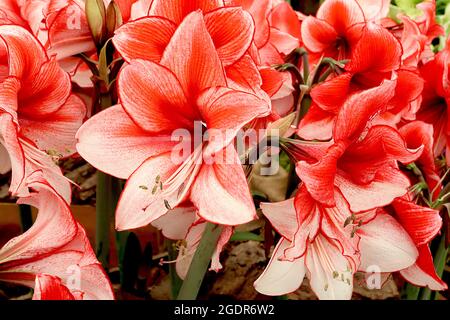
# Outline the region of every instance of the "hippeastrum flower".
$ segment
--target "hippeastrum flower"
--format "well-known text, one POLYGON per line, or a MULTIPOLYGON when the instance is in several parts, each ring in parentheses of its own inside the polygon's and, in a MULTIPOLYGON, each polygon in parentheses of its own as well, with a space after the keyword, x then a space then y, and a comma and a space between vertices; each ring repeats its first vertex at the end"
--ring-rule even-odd
POLYGON ((363 11, 356 0, 328 0, 321 5, 315 17, 309 16, 302 21, 301 30, 301 36, 303 43, 310 53, 319 58, 322 56, 329 57, 339 60, 348 59, 352 49, 361 36, 361 28, 366 22, 363 11))
POLYGON ((1 146, 0 150, 1 156, 5 161, 0 169, 3 174, 12 168, 12 179, 10 191, 16 196, 26 196, 28 191, 24 181, 29 174, 37 170, 42 170, 45 177, 54 188, 70 202, 70 186, 67 180, 63 177, 59 168, 53 161, 55 158, 66 157, 75 153, 75 135, 85 116, 85 105, 77 96, 71 94, 70 78, 59 66, 54 59, 49 59, 36 39, 27 31, 19 26, 0 26, 0 120, 1 124, 0 141, 1 146))
POLYGON ((360 39, 352 52, 350 61, 345 67, 345 72, 314 87, 310 93, 314 103, 300 124, 299 135, 308 140, 317 139, 326 140, 331 138, 332 128, 341 109, 352 100, 353 108, 358 108, 358 101, 369 99, 383 101, 377 121, 393 125, 400 121, 401 117, 412 112, 416 107, 415 101, 419 100, 423 85, 423 81, 415 71, 401 68, 402 49, 398 40, 385 29, 372 23, 368 23, 364 28, 360 39), (395 94, 390 96, 389 100, 385 100, 387 93, 391 91, 393 85, 395 89, 395 94))
MULTIPOLYGON (((182 206, 172 210, 152 223, 153 226, 161 230, 163 235, 167 238, 173 240, 178 240, 178 249, 179 253, 176 260, 167 262, 176 264, 176 271, 180 278, 184 279, 188 271, 193 258, 204 232, 207 222, 197 215, 197 211, 193 205, 187 203, 182 206)), ((211 259, 211 266, 210 270, 218 271, 223 269, 219 258, 224 246, 228 243, 233 233, 233 228, 228 226, 224 226, 213 255, 211 259)))
MULTIPOLYGON (((22 235, 12 239, 0 250, 0 280, 28 286, 34 288, 38 276, 38 283, 42 284, 41 274, 48 274, 60 279, 65 286, 69 289, 71 294, 78 296, 82 293, 84 299, 113 299, 113 293, 109 281, 100 264, 97 260, 83 229, 74 219, 67 203, 44 179, 41 172, 37 171, 28 177, 27 184, 32 190, 29 196, 19 199, 18 203, 34 206, 39 210, 37 218, 32 227, 22 235)), ((42 291, 42 287, 38 288, 42 291)))
POLYGON ((417 115, 417 119, 433 125, 434 131, 434 154, 436 157, 442 154, 445 150, 446 154, 447 164, 450 164, 450 153, 449 148, 450 142, 449 135, 450 131, 448 127, 449 116, 448 107, 450 104, 450 80, 448 71, 450 63, 450 43, 447 39, 447 45, 445 49, 437 54, 434 59, 424 65, 420 68, 420 72, 425 82, 424 89, 422 95, 422 103, 417 115))
MULTIPOLYGON (((90 53, 95 51, 95 44, 85 14, 85 0, 9 0, 0 4, 0 24, 12 24, 22 26, 31 32, 41 43, 45 48, 50 56, 54 56, 63 69, 73 75, 73 81, 82 87, 91 87, 93 83, 89 80, 92 75, 88 67, 82 64, 82 60, 74 56, 83 53, 90 53)), ((125 22, 147 14, 149 5, 146 0, 115 0, 121 14, 121 20, 125 22)), ((104 0, 105 8, 110 4, 112 0, 104 0)), ((106 38, 108 32, 103 30, 106 38)))
POLYGON ((314 199, 323 204, 329 206, 335 206, 334 192, 335 186, 339 189, 349 204, 352 211, 357 212, 365 211, 390 204, 394 199, 407 193, 410 183, 409 179, 402 173, 398 167, 397 161, 406 164, 413 162, 419 158, 423 150, 422 146, 417 149, 408 149, 404 140, 397 130, 387 126, 380 125, 371 127, 363 137, 356 136, 356 139, 352 141, 341 139, 351 125, 341 129, 339 125, 335 130, 335 141, 322 156, 317 158, 317 162, 300 161, 296 166, 297 173, 314 199))
POLYGON ((263 203, 261 207, 264 214, 275 228, 282 236, 265 271, 255 283, 256 290, 267 295, 281 295, 295 291, 301 284, 305 276, 309 279, 312 289, 320 299, 351 299, 353 287, 353 274, 357 271, 365 271, 372 265, 377 265, 381 272, 394 272, 408 267, 415 263, 418 253, 413 242, 407 233, 393 217, 385 213, 378 213, 374 210, 362 213, 352 213, 347 203, 340 192, 335 188, 336 205, 332 207, 327 207, 316 201, 310 196, 305 186, 301 185, 296 197, 279 203, 263 203))
POLYGON ((270 67, 274 64, 284 64, 283 56, 299 46, 299 31, 300 23, 293 9, 287 4, 277 4, 273 8, 269 0, 259 1, 224 1, 214 0, 210 1, 196 0, 192 1, 172 0, 153 0, 149 12, 149 16, 126 24, 117 31, 113 41, 116 48, 126 61, 134 59, 143 59, 158 62, 176 28, 187 15, 196 10, 203 10, 207 29, 219 54, 219 58, 224 66, 229 87, 239 90, 256 94, 267 100, 267 94, 276 102, 272 117, 277 118, 293 105, 291 78, 288 74, 279 72, 270 67))
POLYGON ((256 214, 239 158, 231 143, 239 129, 257 117, 266 115, 271 111, 267 101, 252 94, 227 88, 227 83, 219 56, 207 28, 203 14, 198 10, 187 16, 176 30, 159 63, 141 60, 133 60, 124 68, 119 76, 118 90, 121 103, 91 118, 78 132, 78 151, 89 162, 102 171, 128 180, 118 205, 116 216, 116 227, 122 230, 143 226, 157 219, 190 198, 204 220, 226 225, 237 225, 253 220, 256 214), (180 142, 173 139, 171 134, 181 129, 189 136, 180 143, 193 148, 178 161, 180 142), (195 139, 201 138, 203 129, 208 129, 209 138, 207 142, 195 143, 195 139), (203 127, 195 138, 195 122, 203 127))

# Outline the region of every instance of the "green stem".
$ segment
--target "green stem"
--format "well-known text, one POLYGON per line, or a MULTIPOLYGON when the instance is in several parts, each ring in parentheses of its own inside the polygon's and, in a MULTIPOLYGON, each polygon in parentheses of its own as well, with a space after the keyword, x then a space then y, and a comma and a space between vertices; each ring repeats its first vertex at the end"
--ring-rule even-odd
POLYGON ((187 274, 179 293, 177 300, 195 300, 198 294, 205 275, 206 273, 214 251, 217 245, 218 240, 222 231, 222 227, 208 222, 198 247, 195 253, 187 274))
MULTIPOLYGON (((445 234, 442 234, 439 245, 434 257, 434 265, 436 270, 436 274, 441 278, 443 274, 446 263, 448 252, 448 248, 446 248, 445 234)), ((429 288, 424 288, 421 296, 421 300, 431 300, 432 292, 429 288)))
POLYGON ((406 299, 409 300, 418 300, 419 295, 420 291, 421 288, 413 285, 413 284, 408 283, 406 286, 406 299))
POLYGON ((113 180, 114 178, 102 172, 98 171, 97 176, 96 205, 96 254, 98 259, 106 270, 109 268, 109 261, 110 245, 111 231, 114 209, 116 204, 115 197, 112 192, 113 188, 113 180))
POLYGON ((20 217, 22 229, 22 232, 26 232, 29 228, 30 229, 33 224, 32 214, 31 207, 28 205, 19 205, 20 217))
MULTIPOLYGON (((176 271, 176 265, 173 263, 169 263, 169 274, 171 282, 171 293, 172 299, 176 299, 178 297, 183 281, 178 275, 176 271)), ((175 246, 176 242, 172 240, 166 240, 166 245, 168 252, 168 257, 169 261, 173 261, 177 259, 178 253, 178 251, 175 246)))

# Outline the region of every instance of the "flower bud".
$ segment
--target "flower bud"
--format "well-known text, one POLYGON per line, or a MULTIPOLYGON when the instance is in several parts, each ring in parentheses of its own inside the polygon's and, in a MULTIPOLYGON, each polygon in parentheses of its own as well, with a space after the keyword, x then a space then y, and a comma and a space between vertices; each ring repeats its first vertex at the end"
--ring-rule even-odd
POLYGON ((114 34, 115 30, 121 26, 123 22, 122 15, 119 6, 114 2, 116 1, 112 0, 108 6, 106 14, 106 23, 108 38, 110 38, 114 36, 114 34))
POLYGON ((93 38, 97 46, 101 46, 105 40, 106 28, 106 9, 103 0, 86 0, 85 5, 85 9, 87 21, 93 38))

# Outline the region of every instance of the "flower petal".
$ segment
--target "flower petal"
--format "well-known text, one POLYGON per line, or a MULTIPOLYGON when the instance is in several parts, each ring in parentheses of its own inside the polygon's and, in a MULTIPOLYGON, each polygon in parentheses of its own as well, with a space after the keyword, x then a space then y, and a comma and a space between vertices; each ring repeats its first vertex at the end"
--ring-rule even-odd
POLYGON ((400 273, 407 281, 412 283, 417 286, 426 286, 432 290, 446 290, 448 287, 446 283, 436 274, 435 268, 433 263, 433 259, 428 245, 424 245, 419 248, 419 257, 415 264, 405 269, 400 271, 400 273))
POLYGON ((174 74, 166 68, 158 64, 149 61, 139 60, 134 60, 131 64, 127 65, 120 73, 118 91, 122 105, 125 110, 137 125, 149 132, 171 132, 179 128, 189 128, 193 126, 194 109, 189 105, 185 94, 179 82, 174 74))
POLYGON ((348 300, 351 298, 353 289, 353 274, 350 263, 342 254, 340 249, 331 241, 319 234, 309 246, 306 256, 307 275, 310 280, 311 287, 320 300, 348 300))
POLYGON ((296 211, 294 205, 294 198, 289 199, 281 202, 273 203, 261 203, 261 209, 265 217, 267 218, 278 233, 291 242, 298 228, 297 223, 296 211))
POLYGON ((170 136, 166 136, 150 135, 135 124, 125 112, 120 105, 116 105, 107 109, 88 120, 80 129, 77 134, 78 143, 76 147, 81 156, 98 169, 117 177, 124 179, 128 179, 133 172, 147 159, 153 156, 169 151, 174 145, 170 136))
POLYGON ((420 206, 411 201, 409 201, 403 198, 397 198, 392 204, 395 211, 397 219, 413 240, 417 247, 428 243, 437 235, 441 228, 442 224, 442 220, 439 214, 439 211, 429 208, 420 206))
POLYGON ((33 300, 76 300, 74 296, 66 286, 62 283, 61 279, 55 276, 50 275, 46 274, 38 274, 36 277, 36 282, 34 288, 33 300))
POLYGON ((240 8, 234 7, 232 8, 223 8, 209 12, 204 16, 206 27, 216 48, 220 59, 225 66, 231 65, 242 57, 248 49, 253 39, 253 35, 255 30, 252 17, 249 13, 240 8))
POLYGON ((81 125, 86 115, 86 108, 83 101, 75 95, 71 95, 64 105, 60 109, 53 113, 48 115, 44 121, 31 118, 23 117, 19 119, 19 125, 21 126, 23 135, 35 143, 42 150, 44 150, 51 154, 55 153, 59 156, 65 157, 74 154, 76 151, 75 147, 76 141, 75 136, 77 131, 81 125), (53 138, 57 135, 57 139, 53 138))
POLYGON ((171 69, 180 82, 185 93, 190 97, 196 98, 206 88, 218 86, 225 86, 226 82, 223 68, 212 39, 207 30, 203 16, 201 12, 195 11, 187 16, 178 28, 166 49, 161 60, 161 64, 171 69))
POLYGON ((204 151, 205 156, 213 155, 228 145, 236 136, 239 130, 255 118, 261 117, 269 114, 270 110, 270 106, 266 101, 261 99, 254 95, 222 87, 217 87, 206 90, 200 97, 197 103, 203 120, 205 121, 208 129, 209 142, 204 151))
POLYGON ((144 18, 134 21, 125 24, 116 31, 113 40, 114 45, 124 59, 128 62, 135 59, 140 59, 158 62, 161 60, 164 51, 176 29, 176 25, 169 20, 159 17, 144 17, 144 18))
POLYGON ((265 295, 272 296, 278 296, 293 292, 299 288, 303 281, 306 272, 305 267, 304 258, 300 258, 293 261, 293 262, 281 260, 284 254, 285 249, 290 245, 289 241, 285 239, 281 239, 275 248, 269 263, 264 271, 259 278, 255 281, 254 286, 257 291, 265 295))
POLYGON ((217 153, 213 160, 212 164, 204 164, 201 169, 191 191, 191 200, 198 209, 201 217, 213 223, 232 226, 246 223, 251 221, 257 219, 256 212, 243 169, 236 151, 231 144, 227 148, 217 153))
POLYGON ((377 266, 383 272, 395 272, 406 268, 414 264, 418 256, 418 252, 412 240, 407 233, 395 219, 383 211, 379 211, 375 219, 361 227, 357 233, 361 238, 360 243, 361 261, 360 270, 366 271, 371 266, 377 266))

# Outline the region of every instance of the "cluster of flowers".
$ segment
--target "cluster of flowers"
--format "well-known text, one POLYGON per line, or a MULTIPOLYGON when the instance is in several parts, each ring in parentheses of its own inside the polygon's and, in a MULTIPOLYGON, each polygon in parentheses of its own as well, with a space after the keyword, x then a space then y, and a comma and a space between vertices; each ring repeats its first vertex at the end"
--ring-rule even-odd
POLYGON ((0 5, 0 172, 5 173, 12 169, 11 193, 22 203, 39 207, 38 219, 30 230, 9 242, 0 250, 0 279, 35 287, 35 298, 107 299, 113 297, 111 286, 94 255, 81 226, 72 218, 70 185, 54 161, 77 153, 99 170, 127 181, 116 211, 117 230, 135 229, 152 223, 169 239, 185 239, 176 267, 181 278, 185 277, 207 222, 224 225, 210 268, 220 270, 219 254, 232 235, 235 227, 259 218, 234 141, 239 130, 280 127, 280 151, 287 154, 294 165, 299 185, 287 201, 261 204, 262 213, 281 236, 266 269, 254 286, 260 293, 279 296, 297 290, 306 275, 319 299, 349 299, 352 294, 354 273, 376 266, 382 275, 398 271, 409 283, 443 291, 447 286, 436 274, 428 245, 443 227, 439 211, 446 197, 442 174, 444 153, 450 161, 447 122, 447 102, 450 97, 448 70, 450 45, 435 55, 431 43, 444 32, 435 21, 435 1, 425 1, 417 6, 422 15, 412 18, 402 14, 388 18, 390 0, 325 0, 315 16, 304 16, 282 0, 143 0, 85 1, 106 10, 88 10, 83 0, 1 0, 0 5), (114 46, 114 57, 124 62, 113 84, 118 103, 102 111, 79 98, 97 88, 89 63, 97 59, 99 44, 114 46), (211 133, 206 141, 196 143, 182 161, 173 162, 173 154, 179 143, 171 138, 174 131, 181 129, 193 133, 196 121, 211 133), (71 266, 80 267, 80 286, 75 289, 68 285, 71 266), (110 8, 122 17, 110 23, 110 8), (428 189, 426 201, 422 199, 424 184, 428 189), (214 161, 225 156, 229 161, 214 161))

